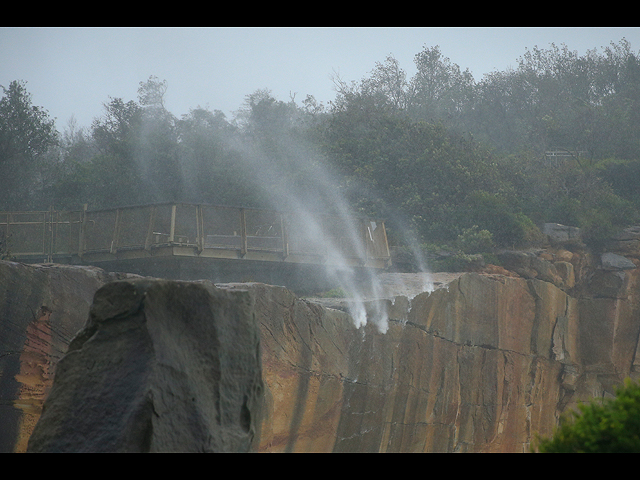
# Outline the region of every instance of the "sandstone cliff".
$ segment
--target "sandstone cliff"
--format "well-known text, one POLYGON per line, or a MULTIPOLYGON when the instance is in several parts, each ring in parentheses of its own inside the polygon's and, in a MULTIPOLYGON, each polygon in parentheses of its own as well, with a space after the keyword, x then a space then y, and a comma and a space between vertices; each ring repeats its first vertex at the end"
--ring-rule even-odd
POLYGON ((250 295, 245 291, 221 290, 208 283, 138 279, 107 284, 96 293, 87 324, 71 342, 68 352, 59 362, 53 387, 45 403, 42 415, 29 441, 29 452, 250 452, 262 397, 262 383, 260 363, 260 336, 250 295))
MULTIPOLYGON (((432 276, 434 290, 417 294, 410 286, 415 276, 398 274, 385 276, 389 297, 371 301, 385 304, 390 317, 388 330, 382 334, 372 322, 358 329, 344 309, 345 300, 301 299, 285 288, 260 284, 197 285, 213 298, 236 294, 248 296, 259 333, 260 353, 261 402, 238 401, 249 410, 234 417, 236 431, 251 432, 251 450, 266 452, 527 452, 536 435, 549 435, 562 413, 582 399, 612 394, 614 386, 627 377, 637 378, 640 360, 636 355, 640 330, 640 231, 631 229, 611 243, 603 256, 557 245, 531 252, 503 252, 502 267, 486 266, 481 272, 432 276)), ((51 376, 42 372, 41 364, 52 370, 73 333, 61 335, 55 331, 79 329, 88 317, 92 293, 114 277, 89 269, 30 267, 2 262, 3 282, 15 290, 5 297, 1 328, 18 334, 0 359, 0 381, 21 387, 3 391, 3 412, 15 412, 14 417, 3 414, 4 423, 27 419, 22 408, 26 382, 13 362, 11 371, 7 359, 30 356, 35 340, 60 352, 26 364, 39 370, 40 392, 32 402, 34 422, 51 376), (41 319, 57 325, 49 342, 46 332, 28 337, 28 323, 41 319), (70 298, 47 293, 63 284, 72 285, 70 298), (28 304, 35 315, 17 307, 28 304)), ((152 382, 150 390, 170 388, 176 405, 193 402, 190 412, 219 411, 207 390, 218 388, 207 384, 193 396, 176 394, 190 391, 183 382, 152 382)), ((90 348, 113 355, 112 362, 123 361, 128 350, 90 340, 98 330, 88 328, 93 334, 77 336, 75 351, 67 357, 91 355, 90 348)), ((154 350, 180 352, 177 357, 195 362, 199 355, 188 355, 180 348, 169 348, 162 334, 149 334, 154 350)), ((163 318, 161 325, 185 325, 184 316, 215 319, 215 315, 188 313, 190 302, 186 300, 177 319, 163 318)), ((28 428, 12 426, 24 434, 5 451, 23 451, 28 428)), ((153 311, 167 307, 160 295, 147 307, 153 311)), ((146 361, 140 372, 157 372, 165 370, 146 361)), ((176 289, 180 282, 162 282, 162 288, 176 289)), ((56 411, 55 396, 50 394, 48 411, 56 411)), ((92 407, 99 413, 108 408, 98 402, 92 407)), ((149 449, 148 434, 146 440, 134 448, 149 449)), ((215 427, 215 422, 202 423, 204 430, 215 427)), ((186 385, 200 385, 196 375, 186 385)), ((34 439, 33 451, 44 450, 34 439)), ((79 405, 66 403, 68 413, 79 405)), ((188 378, 195 370, 182 370, 188 378)))
POLYGON ((420 294, 408 304, 401 297, 389 302, 390 328, 384 335, 371 325, 359 330, 350 327, 348 318, 338 312, 319 308, 270 287, 254 286, 258 300, 266 308, 258 308, 262 330, 263 364, 267 405, 259 451, 406 452, 527 452, 536 434, 550 435, 561 413, 581 400, 611 392, 612 385, 633 374, 640 312, 620 299, 600 299, 594 311, 592 299, 583 304, 549 282, 495 275, 464 274, 434 292, 420 294), (619 315, 626 308, 636 312, 631 315, 619 315))
POLYGON ((106 283, 130 276, 121 274, 112 274, 94 267, 73 267, 61 265, 27 265, 0 260, 0 452, 24 451, 31 432, 40 415, 42 404, 52 384, 55 366, 67 349, 68 344, 86 322, 93 296, 97 289, 106 283))

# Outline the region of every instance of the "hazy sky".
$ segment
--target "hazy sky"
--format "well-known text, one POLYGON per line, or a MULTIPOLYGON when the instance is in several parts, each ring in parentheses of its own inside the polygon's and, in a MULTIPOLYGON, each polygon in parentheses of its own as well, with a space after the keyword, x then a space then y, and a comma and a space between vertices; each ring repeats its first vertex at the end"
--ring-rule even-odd
POLYGON ((64 129, 72 115, 80 126, 89 126, 93 118, 103 113, 103 104, 113 97, 136 101, 138 84, 153 75, 168 82, 165 106, 177 117, 198 106, 221 110, 229 116, 243 104, 245 96, 259 89, 269 89, 278 100, 287 100, 294 92, 299 103, 309 94, 326 104, 335 97, 331 76, 337 73, 344 81, 360 80, 391 53, 410 76, 414 73, 413 57, 425 47, 439 46, 444 56, 464 69, 468 68, 478 80, 486 73, 515 66, 518 58, 529 48, 564 44, 581 54, 627 38, 636 53, 640 48, 640 27, 192 27, 117 27, 109 28, 87 27, 0 27, 0 85, 7 87, 12 80, 24 80, 35 104, 48 110, 59 130, 64 129))

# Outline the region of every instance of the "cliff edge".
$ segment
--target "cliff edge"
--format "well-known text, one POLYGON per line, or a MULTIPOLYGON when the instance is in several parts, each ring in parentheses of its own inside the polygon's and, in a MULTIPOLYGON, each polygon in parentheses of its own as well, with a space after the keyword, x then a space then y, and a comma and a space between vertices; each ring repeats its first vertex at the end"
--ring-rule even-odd
MULTIPOLYGON (((487 265, 477 272, 430 275, 432 288, 416 295, 421 286, 414 274, 387 274, 388 298, 371 300, 368 306, 372 315, 382 309, 388 313, 388 329, 383 334, 373 322, 357 327, 344 308, 347 299, 301 299, 285 288, 257 283, 214 285, 207 282, 175 282, 150 279, 114 278, 107 275, 91 283, 86 278, 96 278, 96 271, 65 267, 79 287, 64 290, 83 299, 73 313, 48 293, 28 296, 64 283, 56 266, 18 266, 0 262, 6 285, 51 285, 39 289, 25 286, 4 297, 3 329, 22 332, 11 347, 15 353, 0 356, 0 379, 20 386, 2 407, 19 413, 18 419, 25 420, 20 401, 27 383, 7 361, 30 353, 27 328, 34 315, 26 315, 17 305, 31 305, 29 311, 46 305, 65 331, 80 330, 63 361, 61 355, 46 355, 49 371, 58 368, 53 390, 48 394, 38 431, 31 437, 30 451, 48 451, 42 438, 73 436, 74 432, 50 434, 64 416, 79 416, 77 422, 87 425, 98 425, 86 412, 93 411, 103 422, 121 426, 115 430, 137 432, 131 442, 112 441, 113 448, 129 448, 132 451, 174 451, 167 439, 182 421, 161 426, 162 417, 198 419, 197 436, 188 428, 188 438, 196 440, 181 444, 186 451, 222 451, 232 449, 258 452, 528 452, 536 435, 549 436, 562 413, 582 400, 613 394, 613 387, 628 377, 637 379, 640 359, 636 358, 640 333, 640 230, 632 228, 609 244, 608 251, 598 256, 558 245, 533 252, 502 252, 502 267, 487 265), (96 328, 96 319, 110 316, 95 313, 100 305, 117 305, 100 299, 115 288, 123 291, 157 290, 164 294, 143 295, 135 314, 118 316, 119 322, 97 322, 104 327, 136 330, 141 343, 122 341, 127 338, 96 328), (228 329, 228 321, 216 311, 231 311, 214 299, 239 297, 243 306, 233 318, 255 319, 241 323, 254 325, 258 336, 247 335, 212 348, 214 335, 208 329, 228 329), (118 392, 119 372, 129 372, 141 396, 109 395, 109 405, 95 392, 118 392), (214 391, 244 392, 222 409, 214 391), (87 359, 99 354, 101 368, 86 369, 87 359), (219 376, 208 374, 213 363, 224 365, 219 376), (233 349, 245 359, 237 362, 220 360, 233 358, 233 349), (116 412, 116 416, 108 423, 104 412, 116 412), (164 431, 163 441, 149 433, 164 431), (142 427, 133 428, 136 419, 143 418, 142 427), (214 441, 215 438, 236 438, 231 442, 214 441), (236 434, 224 436, 220 426, 236 434), (117 412, 148 412, 140 415, 117 412)), ((9 451, 23 451, 30 432, 23 427, 20 442, 14 441, 9 451)), ((44 341, 44 345, 59 345, 64 351, 64 340, 44 341)), ((35 419, 44 394, 33 402, 35 419)), ((41 384, 50 386, 50 373, 41 384)), ((16 364, 38 366, 38 361, 16 364)))

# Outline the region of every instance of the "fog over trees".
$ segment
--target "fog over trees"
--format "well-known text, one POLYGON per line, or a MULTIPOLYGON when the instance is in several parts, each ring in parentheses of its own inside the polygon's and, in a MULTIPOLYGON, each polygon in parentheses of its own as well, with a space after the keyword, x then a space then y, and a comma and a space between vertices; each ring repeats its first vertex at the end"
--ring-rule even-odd
POLYGON ((414 57, 416 73, 410 78, 393 56, 379 61, 365 78, 354 81, 335 77, 336 98, 325 106, 312 97, 275 99, 267 89, 250 93, 232 119, 221 112, 196 106, 179 118, 166 109, 163 96, 172 86, 154 76, 140 82, 137 99, 107 98, 102 115, 89 126, 55 125, 44 106, 33 106, 27 83, 19 78, 3 88, 0 103, 0 210, 78 209, 87 204, 93 209, 155 202, 176 201, 286 209, 298 200, 316 202, 319 209, 332 207, 322 199, 341 195, 356 213, 388 218, 391 241, 396 227, 410 229, 422 244, 450 244, 480 232, 495 246, 521 246, 536 241, 541 223, 554 222, 582 227, 593 245, 616 230, 640 219, 640 56, 626 40, 579 56, 565 46, 527 49, 512 69, 486 74, 480 81, 442 55, 438 47, 426 47, 414 57))

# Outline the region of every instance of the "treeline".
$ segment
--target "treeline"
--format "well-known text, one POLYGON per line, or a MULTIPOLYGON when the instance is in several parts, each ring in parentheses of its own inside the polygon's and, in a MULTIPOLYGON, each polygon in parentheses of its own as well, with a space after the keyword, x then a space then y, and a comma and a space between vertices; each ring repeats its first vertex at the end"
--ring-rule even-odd
POLYGON ((181 201, 288 209, 302 207, 324 211, 346 207, 357 213, 387 218, 392 243, 402 243, 399 231, 412 231, 423 244, 457 244, 467 251, 536 243, 542 222, 555 222, 580 226, 594 245, 617 229, 640 220, 640 59, 625 40, 604 49, 590 51, 581 56, 565 47, 527 50, 513 69, 487 74, 479 81, 443 56, 438 47, 426 48, 415 56, 416 73, 410 78, 392 56, 377 64, 367 77, 350 83, 336 77, 336 98, 326 106, 312 98, 279 100, 266 91, 253 92, 231 120, 219 111, 197 107, 178 119, 163 106, 167 83, 153 76, 140 84, 137 101, 110 97, 103 114, 85 129, 71 124, 60 134, 44 109, 33 106, 25 82, 11 82, 0 101, 0 210, 77 208, 86 203, 95 208, 168 201, 181 201), (564 156, 551 156, 548 152, 562 152, 564 156))

